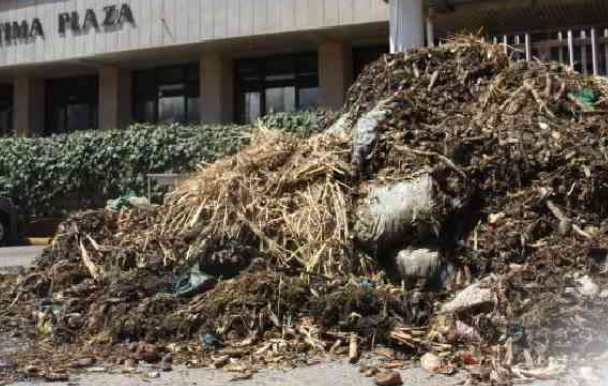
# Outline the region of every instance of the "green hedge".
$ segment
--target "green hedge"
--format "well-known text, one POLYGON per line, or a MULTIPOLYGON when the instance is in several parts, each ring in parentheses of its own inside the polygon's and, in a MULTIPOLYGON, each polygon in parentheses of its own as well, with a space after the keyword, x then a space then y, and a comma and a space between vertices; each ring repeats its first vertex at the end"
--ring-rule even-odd
MULTIPOLYGON (((19 208, 21 214, 32 217, 64 215, 75 200, 83 207, 100 206, 107 199, 114 198, 126 192, 145 194, 147 190, 146 174, 172 172, 178 173, 191 171, 202 162, 212 162, 220 157, 237 152, 247 141, 247 133, 252 130, 253 126, 163 126, 135 125, 123 130, 87 131, 41 138, 0 138, 0 195, 12 198, 19 208)), ((282 130, 304 137, 323 129, 324 113, 280 114, 264 118, 265 127, 282 130)))

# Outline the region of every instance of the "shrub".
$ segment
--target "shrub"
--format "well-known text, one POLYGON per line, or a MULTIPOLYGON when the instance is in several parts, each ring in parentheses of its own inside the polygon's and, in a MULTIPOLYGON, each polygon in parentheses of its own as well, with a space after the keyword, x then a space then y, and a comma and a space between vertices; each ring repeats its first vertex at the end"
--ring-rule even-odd
MULTIPOLYGON (((188 126, 172 125, 166 126, 134 125, 124 130, 84 131, 41 138, 0 138, 0 195, 11 198, 17 205, 21 214, 32 217, 64 215, 75 203, 82 208, 100 206, 107 200, 128 192, 143 195, 147 193, 147 174, 171 172, 180 173, 193 171, 197 164, 213 162, 220 157, 236 153, 247 141, 247 133, 252 130, 253 126, 188 126)), ((264 118, 265 127, 286 131, 304 137, 322 129, 321 121, 322 113, 281 114, 264 118)))

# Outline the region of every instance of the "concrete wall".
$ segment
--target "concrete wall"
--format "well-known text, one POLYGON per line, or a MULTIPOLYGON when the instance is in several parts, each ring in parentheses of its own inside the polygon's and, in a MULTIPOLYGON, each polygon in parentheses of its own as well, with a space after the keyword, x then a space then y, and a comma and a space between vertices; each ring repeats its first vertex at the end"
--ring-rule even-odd
POLYGON ((114 67, 104 67, 99 72, 99 120, 98 127, 101 129, 108 129, 121 128, 126 126, 131 122, 132 106, 132 76, 130 71, 124 70, 114 67))
POLYGON ((320 96, 320 102, 322 106, 332 109, 337 110, 343 106, 346 92, 353 81, 353 55, 352 46, 348 44, 336 43, 327 43, 320 46, 319 51, 319 74, 320 96))
POLYGON ((149 48, 270 34, 317 29, 389 20, 387 7, 381 0, 115 0, 1 0, 0 5, 0 23, 27 21, 31 25, 35 17, 41 21, 45 36, 7 42, 3 38, 0 47, 0 68, 18 65, 89 57, 94 55, 149 48), (123 4, 129 4, 136 22, 97 30, 90 28, 76 32, 69 29, 64 35, 59 33, 59 14, 66 12, 79 12, 81 25, 88 8, 94 10, 100 25, 104 17, 103 6, 114 5, 119 7, 123 4))
POLYGON ((20 136, 27 136, 42 133, 44 127, 45 111, 45 93, 44 80, 39 78, 31 77, 20 77, 15 79, 14 86, 14 126, 16 134, 20 136))
POLYGON ((232 59, 224 57, 218 54, 207 54, 201 60, 199 64, 200 74, 200 103, 201 121, 206 124, 227 123, 232 123, 234 115, 234 63, 232 59))

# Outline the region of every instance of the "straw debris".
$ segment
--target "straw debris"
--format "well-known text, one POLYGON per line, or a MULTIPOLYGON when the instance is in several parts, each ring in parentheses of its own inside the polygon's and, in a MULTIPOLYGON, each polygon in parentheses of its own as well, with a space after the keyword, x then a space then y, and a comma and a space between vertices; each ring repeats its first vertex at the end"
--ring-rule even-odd
POLYGON ((555 357, 572 353, 574 347, 589 354, 606 331, 608 270, 607 144, 608 124, 608 80, 580 75, 557 63, 510 61, 502 48, 460 36, 445 46, 386 56, 368 67, 349 91, 342 117, 325 133, 303 140, 262 128, 252 135, 251 145, 235 155, 203 166, 159 207, 90 211, 71 215, 33 269, 22 275, 0 275, 0 330, 24 330, 33 345, 16 356, 21 370, 43 358, 54 370, 82 358, 155 361, 170 353, 175 362, 242 372, 248 376, 261 367, 284 368, 307 364, 316 356, 349 357, 352 361, 381 345, 391 346, 402 360, 441 357, 441 373, 465 368, 473 380, 507 383, 513 379, 526 380, 555 363, 555 357))

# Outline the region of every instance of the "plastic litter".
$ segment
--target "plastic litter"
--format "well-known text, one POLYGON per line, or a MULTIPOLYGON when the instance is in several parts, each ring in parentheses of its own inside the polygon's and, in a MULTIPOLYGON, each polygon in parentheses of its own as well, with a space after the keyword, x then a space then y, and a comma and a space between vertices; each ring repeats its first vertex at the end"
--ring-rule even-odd
POLYGON ((392 272, 398 275, 398 279, 404 282, 406 288, 413 288, 418 282, 422 282, 428 285, 438 286, 442 265, 439 250, 431 247, 427 248, 423 247, 410 247, 395 253, 390 259, 391 266, 388 270, 389 274, 392 272))
POLYGON ((588 88, 584 88, 579 92, 570 94, 579 104, 586 107, 589 111, 593 111, 595 108, 595 103, 597 102, 598 98, 597 94, 593 90, 588 88))
POLYGON ((471 285, 459 293, 457 295, 453 300, 445 304, 442 309, 442 312, 449 313, 470 313, 472 314, 480 312, 488 308, 492 308, 496 303, 496 296, 489 282, 479 282, 471 285))
POLYGON ((435 201, 434 192, 435 188, 433 178, 429 175, 423 175, 415 179, 384 185, 374 185, 370 187, 366 198, 359 206, 357 211, 358 219, 355 229, 358 241, 368 247, 383 250, 395 245, 405 246, 416 242, 427 240, 437 233, 436 224, 442 223, 433 212, 435 201))
POLYGON ((216 278, 201 271, 198 262, 192 265, 189 271, 184 274, 173 279, 172 286, 172 291, 175 296, 180 297, 188 297, 196 295, 206 291, 212 288, 218 283, 216 278))
POLYGON ((353 148, 352 161, 357 167, 360 172, 370 158, 369 158, 372 147, 376 141, 378 136, 378 128, 381 122, 385 119, 388 112, 387 101, 381 101, 375 108, 366 114, 357 121, 353 133, 353 148))
POLYGON ((215 335, 207 333, 202 333, 199 335, 199 339, 203 347, 218 347, 219 345, 219 339, 215 335))
POLYGON ((377 287, 377 283, 375 281, 368 279, 362 279, 361 281, 361 285, 365 288, 370 289, 374 289, 377 287))
POLYGON ((340 116, 340 117, 330 128, 326 130, 326 133, 334 135, 339 135, 345 133, 350 127, 351 122, 352 118, 350 114, 349 113, 345 113, 340 116))
POLYGON ((106 208, 112 210, 117 211, 125 207, 151 208, 153 206, 149 200, 145 197, 138 197, 134 192, 130 192, 125 194, 114 200, 109 200, 106 205, 106 208))
POLYGON ((36 301, 35 307, 35 311, 40 315, 47 315, 51 314, 53 315, 57 315, 63 312, 66 307, 62 304, 58 303, 48 299, 44 299, 36 301))
POLYGON ((425 370, 432 374, 445 374, 449 372, 449 367, 443 359, 437 355, 431 353, 427 353, 420 358, 420 366, 425 370))

